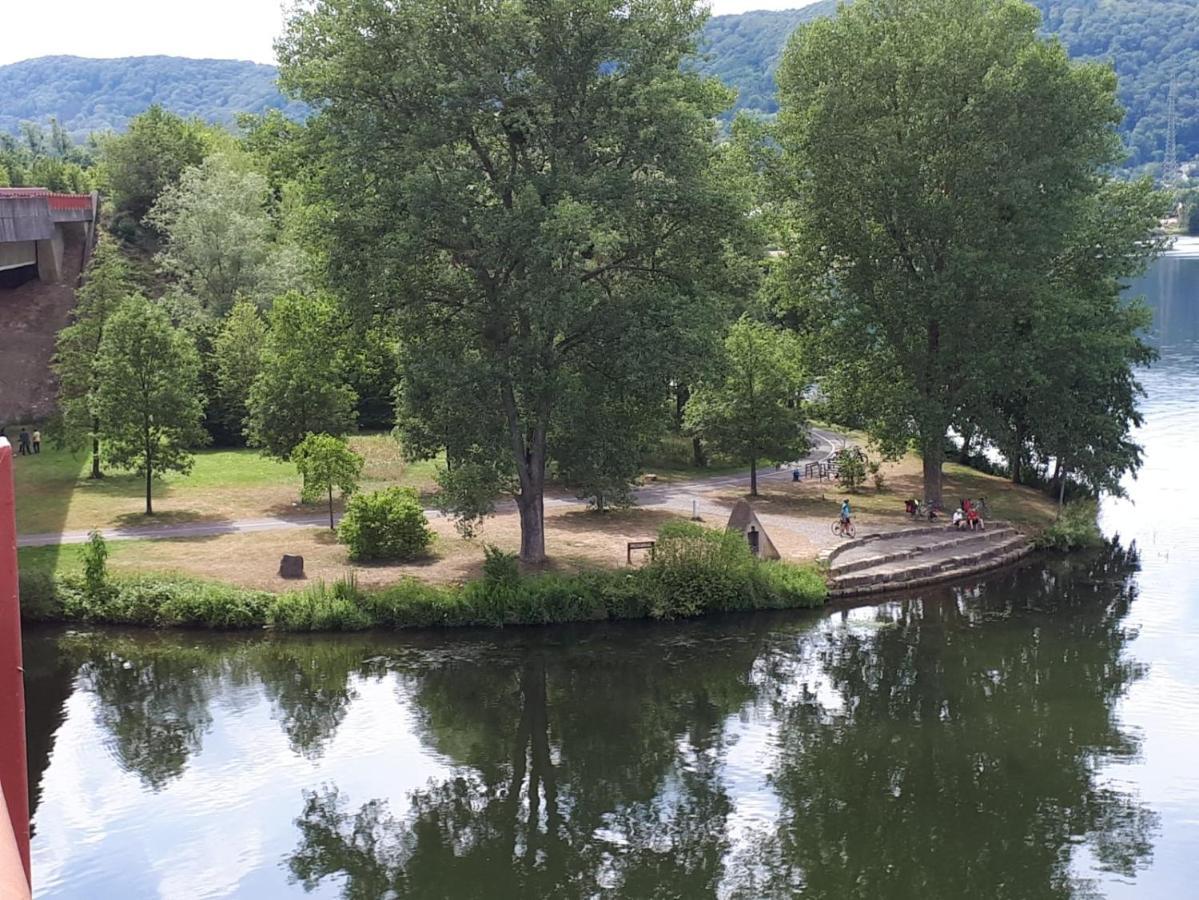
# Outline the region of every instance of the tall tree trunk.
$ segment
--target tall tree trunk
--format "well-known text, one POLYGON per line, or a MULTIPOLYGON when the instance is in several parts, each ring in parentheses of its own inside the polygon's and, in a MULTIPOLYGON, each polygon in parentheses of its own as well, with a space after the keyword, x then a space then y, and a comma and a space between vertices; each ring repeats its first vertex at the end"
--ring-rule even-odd
POLYGON ((930 509, 942 506, 942 468, 944 460, 944 430, 922 438, 923 475, 924 502, 930 509))
POLYGON ((756 459, 752 458, 750 460, 751 470, 750 474, 751 478, 751 486, 750 495, 754 497, 758 496, 757 482, 756 459))
POLYGON ((1058 502, 1058 517, 1061 517, 1064 506, 1064 498, 1066 487, 1066 483, 1067 479, 1065 466, 1062 466, 1059 461, 1060 478, 1058 502))
POLYGON ((676 403, 675 410, 675 423, 676 429, 682 430, 685 407, 690 398, 690 393, 689 386, 682 384, 676 385, 675 398, 676 403))
POLYGON ((520 518, 521 530, 520 558, 523 563, 536 565, 545 562, 544 509, 544 491, 546 452, 546 433, 545 422, 549 416, 548 401, 541 404, 539 419, 527 436, 516 404, 514 388, 510 382, 502 384, 501 393, 509 431, 509 436, 520 487, 520 491, 515 498, 520 518))
POLYGON ((1013 484, 1021 484, 1023 475, 1023 458, 1025 433, 1022 426, 1018 425, 1016 427, 1013 448, 1009 462, 1010 466, 1011 480, 1013 484))
POLYGON ((146 465, 145 486, 145 511, 146 515, 153 515, 152 502, 152 468, 149 458, 146 465))
POLYGON ((102 478, 102 474, 100 466, 100 442, 98 436, 99 426, 99 422, 97 418, 93 418, 92 424, 93 428, 92 445, 92 469, 90 479, 98 479, 102 478))
POLYGON ((329 523, 330 530, 334 529, 333 497, 332 488, 331 483, 328 487, 328 501, 329 523))
POLYGON ((692 436, 692 444, 693 466, 696 468, 706 468, 708 461, 702 440, 698 435, 692 436))
POLYGON ((959 461, 963 464, 968 464, 971 454, 971 446, 973 442, 976 430, 971 427, 967 427, 962 434, 962 442, 958 453, 959 461))

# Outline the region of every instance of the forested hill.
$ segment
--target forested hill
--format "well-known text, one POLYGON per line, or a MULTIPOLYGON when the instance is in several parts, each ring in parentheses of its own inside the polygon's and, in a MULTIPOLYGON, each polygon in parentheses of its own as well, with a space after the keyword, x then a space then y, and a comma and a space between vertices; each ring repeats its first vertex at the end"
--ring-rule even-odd
MULTIPOLYGON (((1195 0, 1031 0, 1043 13, 1046 31, 1059 37, 1074 57, 1113 61, 1120 79, 1120 98, 1128 113, 1124 129, 1133 154, 1129 164, 1135 166, 1160 160, 1165 146, 1167 96, 1172 75, 1178 79, 1179 158, 1184 160, 1199 156, 1199 2, 1195 0)), ((702 70, 721 77, 740 91, 739 108, 776 112, 772 73, 787 39, 798 24, 836 11, 836 0, 823 0, 799 10, 754 12, 711 18, 706 31, 707 45, 702 70)))
POLYGON ((282 97, 276 85, 276 68, 245 61, 155 56, 105 59, 59 56, 41 57, 0 67, 0 132, 16 133, 22 120, 43 123, 53 115, 74 138, 81 139, 93 131, 122 130, 129 120, 155 102, 176 113, 218 123, 231 123, 238 112, 258 113, 270 108, 282 108, 293 114, 302 114, 303 107, 282 97))
MULTIPOLYGON (((149 57, 104 60, 73 57, 46 57, 0 67, 0 132, 17 132, 21 120, 44 121, 54 115, 76 139, 103 129, 121 130, 129 118, 156 102, 177 113, 223 123, 231 122, 237 112, 258 112, 278 106, 295 115, 302 114, 302 105, 288 102, 276 88, 274 67, 239 61, 149 57)), ((1058 35, 1075 57, 1113 60, 1120 77, 1120 96, 1129 113, 1125 126, 1135 166, 1160 160, 1165 144, 1167 95, 1172 74, 1178 79, 1179 157, 1184 160, 1199 156, 1199 0, 1032 0, 1043 12, 1047 32, 1058 35)), ((718 76, 740 92, 736 108, 775 112, 773 72, 790 33, 803 22, 835 13, 837 0, 823 0, 796 10, 754 12, 712 18, 707 25, 700 69, 718 76)))

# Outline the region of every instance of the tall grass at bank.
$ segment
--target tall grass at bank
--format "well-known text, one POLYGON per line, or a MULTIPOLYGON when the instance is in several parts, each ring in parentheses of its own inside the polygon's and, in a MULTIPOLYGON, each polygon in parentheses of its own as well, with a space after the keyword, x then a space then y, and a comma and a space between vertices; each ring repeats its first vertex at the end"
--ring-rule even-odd
POLYGON ((177 576, 102 577, 34 571, 21 577, 22 614, 27 620, 106 623, 157 627, 262 628, 301 632, 432 627, 527 625, 643 618, 684 618, 712 612, 820 606, 827 595, 823 576, 815 568, 754 560, 740 536, 705 529, 690 523, 674 523, 661 530, 654 560, 640 569, 587 571, 576 574, 522 575, 513 556, 489 549, 483 578, 460 586, 442 587, 407 578, 381 589, 363 589, 351 578, 278 595, 177 576))

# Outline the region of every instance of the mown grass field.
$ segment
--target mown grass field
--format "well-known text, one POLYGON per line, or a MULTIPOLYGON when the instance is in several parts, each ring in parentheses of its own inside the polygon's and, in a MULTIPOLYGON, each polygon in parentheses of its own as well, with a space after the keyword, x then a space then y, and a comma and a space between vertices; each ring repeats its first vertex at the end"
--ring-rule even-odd
MULTIPOLYGON (((90 457, 86 454, 76 455, 44 445, 41 455, 17 458, 14 468, 18 533, 35 534, 83 530, 99 527, 130 526, 208 521, 216 522, 250 518, 319 512, 322 507, 299 504, 300 479, 293 464, 269 459, 250 449, 215 449, 196 452, 194 468, 188 475, 166 474, 154 482, 154 516, 144 516, 144 479, 134 474, 110 472, 101 480, 90 480, 90 457)), ((388 435, 364 435, 351 438, 351 446, 365 457, 362 490, 372 490, 393 485, 406 485, 426 493, 434 487, 435 462, 405 462, 399 444, 388 435)))

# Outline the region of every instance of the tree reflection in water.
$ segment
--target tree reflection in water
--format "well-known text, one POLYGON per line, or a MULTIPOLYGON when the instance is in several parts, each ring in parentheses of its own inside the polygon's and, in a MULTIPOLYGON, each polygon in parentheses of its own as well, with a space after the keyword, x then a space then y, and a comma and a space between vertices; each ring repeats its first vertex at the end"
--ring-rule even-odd
MULTIPOLYGON (((785 897, 1069 897, 1087 894, 1091 885, 1071 866, 1080 843, 1108 870, 1129 875, 1149 858, 1155 817, 1132 797, 1096 783, 1099 762, 1137 753, 1137 743, 1117 726, 1113 706, 1140 671, 1124 654, 1135 556, 1112 546, 1084 572, 1075 564, 1034 565, 989 579, 970 590, 939 591, 878 606, 872 627, 832 627, 785 641, 702 641, 663 648, 644 638, 601 652, 532 646, 514 659, 458 662, 410 675, 428 744, 457 764, 454 776, 414 792, 402 815, 375 800, 357 807, 331 785, 306 794, 298 848, 287 862, 294 878, 310 890, 327 877, 340 876, 344 897, 785 897), (778 753, 769 764, 780 807, 775 825, 763 834, 730 833, 731 790, 726 773, 730 715, 776 719, 778 753)), ((749 618, 722 627, 754 629, 749 618)))
MULTIPOLYGON (((1089 892, 1087 864, 1127 878, 1149 860, 1156 819, 1136 798, 1110 785, 1099 772, 1106 761, 1137 755, 1137 740, 1120 729, 1114 706, 1141 671, 1126 653, 1135 556, 1112 546, 1095 559, 1033 565, 985 579, 972 589, 941 590, 849 612, 740 616, 689 623, 535 631, 476 636, 270 638, 73 631, 28 642, 31 697, 44 696, 47 709, 29 718, 32 783, 37 784, 70 687, 92 694, 91 707, 117 762, 156 793, 184 771, 214 719, 267 702, 292 752, 318 764, 356 701, 364 678, 395 680, 398 712, 413 717, 422 744, 453 768, 394 807, 326 785, 306 793, 286 871, 303 889, 337 883, 345 897, 791 897, 1075 897, 1089 892)), ((320 778, 336 779, 344 760, 334 760, 320 778)))
POLYGON ((1111 546, 1084 575, 1066 565, 1030 566, 940 599, 899 601, 878 608, 876 619, 886 626, 827 635, 818 652, 838 703, 831 705, 810 697, 778 707, 783 752, 773 778, 784 808, 774 835, 749 855, 758 874, 757 896, 866 897, 1069 897, 1089 894, 1092 885, 1071 866, 1074 847, 1085 842, 1104 869, 1128 876, 1149 859, 1155 816, 1133 798, 1095 782, 1098 761, 1135 755, 1137 742, 1117 727, 1114 704, 1142 671, 1123 655, 1129 636, 1122 623, 1134 596, 1130 578, 1136 567, 1135 555, 1111 546))

